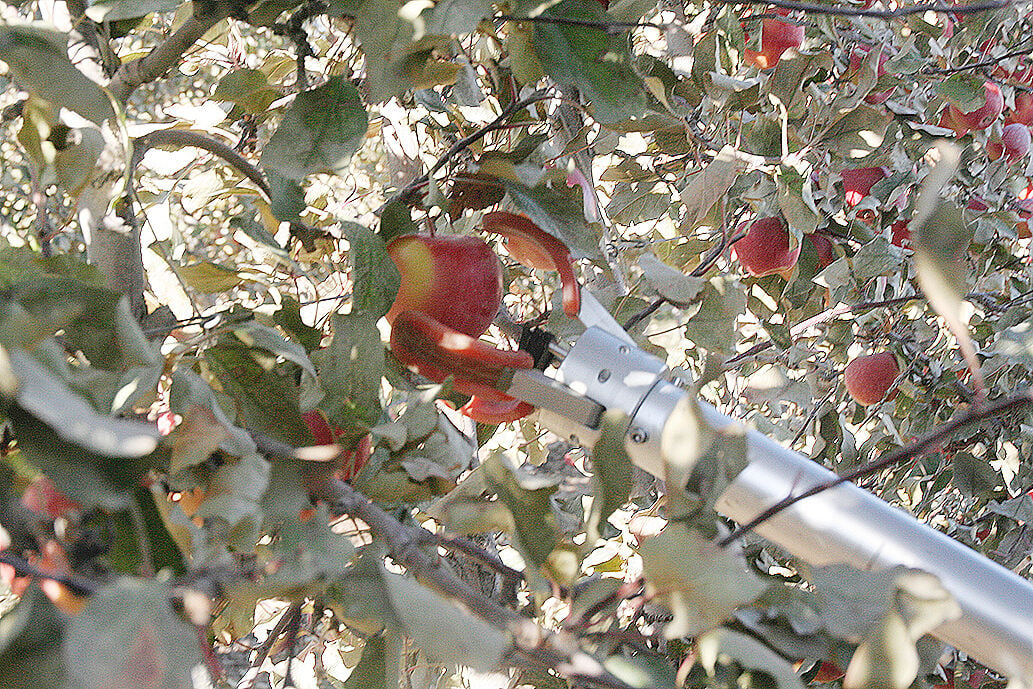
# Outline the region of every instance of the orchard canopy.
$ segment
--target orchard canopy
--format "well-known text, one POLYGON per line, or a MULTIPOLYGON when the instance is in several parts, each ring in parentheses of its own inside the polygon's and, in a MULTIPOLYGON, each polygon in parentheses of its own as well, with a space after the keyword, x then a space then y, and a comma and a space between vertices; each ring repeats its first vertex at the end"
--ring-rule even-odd
POLYGON ((184 689, 208 687, 604 687, 998 687, 1009 679, 926 635, 957 608, 935 581, 916 595, 911 572, 806 566, 749 531, 737 535, 713 504, 746 461, 740 433, 713 430, 687 414, 661 480, 631 467, 622 440, 628 419, 608 413, 592 453, 546 430, 539 413, 496 391, 525 355, 511 338, 519 323, 540 326, 568 345, 581 334, 577 298, 598 300, 643 349, 662 358, 703 398, 750 427, 820 463, 1026 578, 1033 548, 1033 431, 1027 407, 1033 357, 1030 217, 1033 213, 1033 7, 1028 1, 578 0, 17 0, 0 3, 0 595, 0 686, 10 689, 184 689), (487 308, 488 320, 460 337, 451 318, 487 308), (407 279, 422 292, 389 320, 384 318, 407 279), (488 259, 443 250, 457 236, 488 259), (407 259, 390 241, 417 232, 407 259), (462 355, 437 346, 465 337, 462 355))

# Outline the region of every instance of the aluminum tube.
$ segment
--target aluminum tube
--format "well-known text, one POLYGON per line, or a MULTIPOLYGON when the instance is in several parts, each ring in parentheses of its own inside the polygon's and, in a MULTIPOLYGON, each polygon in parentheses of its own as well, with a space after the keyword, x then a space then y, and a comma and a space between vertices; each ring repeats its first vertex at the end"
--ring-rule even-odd
MULTIPOLYGON (((853 484, 845 483, 794 504, 757 527, 756 532, 810 564, 818 566, 844 562, 860 569, 878 569, 902 564, 934 574, 962 607, 962 616, 938 627, 932 634, 988 666, 1030 685, 1033 680, 1033 584, 853 484)), ((787 449, 761 433, 749 431, 749 463, 719 499, 717 510, 740 523, 748 522, 767 507, 789 495, 835 478, 835 474, 800 454, 787 449)), ((701 402, 707 422, 718 427, 734 422, 705 402, 701 402)))
MULTIPOLYGON (((863 570, 903 565, 936 575, 962 608, 962 616, 938 627, 932 634, 988 666, 1033 687, 1033 585, 985 557, 849 482, 798 502, 757 527, 757 533, 814 566, 846 563, 863 570)), ((556 380, 606 407, 624 409, 631 417, 631 429, 640 431, 637 441, 630 430, 625 443, 633 462, 650 473, 663 473, 659 437, 679 399, 688 393, 667 381, 668 371, 661 361, 597 327, 590 327, 571 349, 557 372, 556 380)), ((718 511, 743 524, 780 499, 836 477, 833 473, 803 455, 785 448, 761 433, 748 431, 749 463, 718 500, 718 511)), ((551 429, 591 447, 599 432, 579 426, 557 412, 543 412, 541 418, 551 429)), ((706 420, 718 428, 734 421, 704 402, 700 402, 706 420)))

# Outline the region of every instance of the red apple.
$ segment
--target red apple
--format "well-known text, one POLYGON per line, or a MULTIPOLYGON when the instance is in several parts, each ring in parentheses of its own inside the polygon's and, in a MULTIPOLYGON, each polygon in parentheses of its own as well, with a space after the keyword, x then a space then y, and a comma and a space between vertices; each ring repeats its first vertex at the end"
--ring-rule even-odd
POLYGON ((747 49, 746 58, 748 62, 762 69, 774 67, 778 62, 782 54, 790 48, 799 48, 802 44, 805 34, 805 27, 770 18, 762 19, 761 42, 761 50, 758 52, 747 49))
POLYGON ((848 363, 844 371, 844 383, 851 398, 859 404, 866 406, 881 402, 899 373, 899 368, 895 356, 889 352, 880 352, 874 354, 856 357, 848 363))
POLYGON ((982 197, 975 195, 973 195, 966 206, 966 209, 978 212, 985 212, 990 208, 982 197))
POLYGON ((869 194, 871 189, 876 183, 889 176, 890 171, 884 167, 871 167, 869 168, 858 168, 845 170, 841 173, 843 181, 846 202, 849 207, 853 207, 857 205, 869 194))
MULTIPOLYGON (((850 55, 849 72, 856 72, 860 69, 863 62, 871 50, 871 46, 867 46, 861 45, 854 48, 850 55)), ((872 104, 879 104, 884 103, 888 99, 896 87, 877 92, 873 91, 868 93, 864 98, 865 102, 872 104)), ((876 75, 880 77, 886 73, 885 64, 889 58, 889 54, 884 50, 879 56, 876 75)))
POLYGON ((835 261, 837 257, 832 243, 827 236, 819 232, 809 234, 805 235, 815 248, 817 252, 819 269, 823 269, 835 261))
POLYGON ((1029 126, 1033 126, 1033 93, 1021 91, 1016 94, 1015 101, 1015 108, 1009 113, 1005 119, 1005 124, 1018 123, 1029 126))
POLYGON ((1027 125, 1015 122, 1007 125, 1002 130, 1001 140, 1005 157, 1010 161, 1015 161, 1027 155, 1030 149, 1031 141, 1031 135, 1029 127, 1027 125))
MULTIPOLYGON (((336 461, 336 471, 337 477, 343 480, 349 480, 359 473, 372 454, 372 441, 369 434, 365 434, 355 443, 353 448, 349 450, 343 450, 336 461)), ((329 445, 341 443, 343 433, 342 429, 336 426, 331 426, 323 412, 317 408, 303 413, 302 417, 317 445, 329 445)))
POLYGON ((992 161, 999 160, 1004 154, 1004 145, 1000 139, 991 138, 986 145, 987 158, 992 161))
POLYGON ((909 225, 907 220, 900 219, 891 224, 891 244, 902 248, 910 243, 910 232, 909 225))
MULTIPOLYGON (((732 245, 732 252, 740 263, 751 276, 760 277, 773 274, 780 274, 787 280, 798 260, 800 252, 799 244, 795 249, 790 249, 790 239, 787 227, 779 217, 766 217, 758 219, 750 224, 745 236, 732 245)), ((737 229, 737 233, 742 232, 747 227, 747 223, 742 223, 737 229)))
POLYGON ((394 239, 388 245, 388 252, 401 273, 401 283, 396 299, 385 318, 392 324, 399 313, 411 310, 426 314, 442 324, 474 338, 483 334, 496 315, 502 298, 502 277, 500 263, 491 248, 481 238, 452 236, 406 235, 394 239))
POLYGON ((998 85, 987 80, 984 84, 984 104, 971 111, 962 111, 952 105, 947 106, 954 121, 970 130, 981 130, 990 126, 1002 114, 1004 105, 1003 96, 998 85))

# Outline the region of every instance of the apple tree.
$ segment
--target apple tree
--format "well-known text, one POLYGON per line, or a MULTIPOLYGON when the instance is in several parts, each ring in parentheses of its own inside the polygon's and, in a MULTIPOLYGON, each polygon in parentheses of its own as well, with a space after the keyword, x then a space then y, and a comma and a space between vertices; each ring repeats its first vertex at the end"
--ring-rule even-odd
POLYGON ((607 412, 591 452, 547 431, 534 408, 505 394, 507 376, 533 362, 511 339, 521 325, 540 326, 568 344, 579 337, 582 300, 595 299, 648 351, 664 359, 708 402, 1024 576, 1030 576, 1033 476, 1029 381, 1033 371, 1030 128, 1033 123, 1033 7, 1027 0, 974 2, 538 0, 18 0, 0 3, 0 415, 0 676, 4 687, 41 689, 456 686, 606 687, 999 687, 1005 678, 927 635, 958 607, 934 581, 917 596, 913 571, 810 567, 718 514, 714 502, 747 461, 741 431, 709 428, 687 409, 659 479, 633 468, 623 445, 628 418, 607 412))

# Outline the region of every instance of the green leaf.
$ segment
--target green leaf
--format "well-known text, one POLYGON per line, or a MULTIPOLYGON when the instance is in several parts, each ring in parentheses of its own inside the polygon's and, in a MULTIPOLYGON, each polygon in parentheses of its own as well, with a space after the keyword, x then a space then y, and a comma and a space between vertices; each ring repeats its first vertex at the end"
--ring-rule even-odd
POLYGON ((400 273, 387 251, 385 243, 381 236, 362 226, 354 223, 343 223, 349 242, 352 268, 353 290, 352 301, 354 310, 363 312, 375 319, 387 313, 394 301, 400 285, 400 273))
MULTIPOLYGON (((76 279, 60 276, 41 276, 15 285, 8 296, 36 318, 55 330, 60 329, 71 346, 82 351, 93 366, 107 370, 122 370, 131 366, 150 366, 161 360, 145 337, 130 310, 127 299, 112 291, 85 284, 76 279)), ((30 344, 6 338, 6 344, 30 344)))
POLYGON ((0 59, 7 64, 10 73, 19 84, 33 94, 50 103, 56 109, 64 107, 74 111, 97 124, 114 117, 115 113, 110 100, 103 90, 74 66, 68 56, 68 38, 66 34, 36 26, 4 24, 0 26, 0 59))
POLYGON ((343 685, 341 689, 370 689, 389 686, 386 681, 387 671, 384 639, 381 634, 367 639, 364 644, 361 658, 358 664, 354 667, 343 685))
POLYGON ((686 305, 692 303, 699 295, 707 283, 705 278, 689 276, 681 271, 667 265, 650 253, 646 253, 639 257, 638 264, 643 272, 643 276, 650 285, 663 297, 675 305, 686 305))
POLYGON ((960 151, 955 145, 941 141, 936 148, 937 162, 926 177, 916 202, 915 215, 911 223, 911 240, 918 283, 933 309, 942 317, 958 341, 959 346, 972 373, 974 386, 981 392, 984 386, 980 372, 980 364, 966 323, 963 302, 968 291, 968 266, 966 260, 967 252, 973 238, 973 229, 957 206, 941 198, 942 190, 953 178, 960 162, 960 151))
POLYGON ((65 666, 76 669, 68 689, 110 689, 114 687, 160 687, 164 689, 192 689, 192 669, 201 662, 197 635, 194 629, 174 612, 169 602, 170 592, 167 586, 151 581, 123 579, 90 597, 84 611, 70 621, 62 644, 65 666))
POLYGON ((876 237, 858 250, 851 261, 851 266, 853 274, 860 283, 864 283, 872 278, 882 275, 895 275, 900 271, 903 261, 899 251, 882 237, 876 237))
POLYGON ((715 503, 734 479, 747 465, 747 447, 744 429, 739 423, 716 429, 705 420, 698 402, 692 394, 687 394, 678 402, 665 425, 661 438, 662 474, 668 485, 670 502, 669 513, 672 518, 694 517, 701 530, 710 531, 713 524, 715 503))
POLYGON ((560 240, 570 248, 573 255, 595 260, 602 258, 599 246, 599 230, 597 226, 590 225, 586 222, 579 188, 569 188, 561 181, 566 175, 562 175, 550 181, 546 180, 533 188, 509 179, 504 180, 505 189, 516 208, 524 213, 542 229, 560 240))
POLYGON ((819 140, 829 150, 845 158, 852 159, 865 157, 881 146, 888 126, 893 117, 882 110, 865 105, 861 105, 839 117, 824 131, 819 140))
POLYGON ((800 237, 814 232, 821 221, 820 217, 811 194, 809 175, 804 175, 792 168, 782 165, 776 178, 778 193, 778 205, 792 232, 800 237))
POLYGON ((376 323, 377 317, 364 313, 354 312, 350 314, 333 314, 332 323, 333 338, 326 348, 312 355, 326 396, 320 405, 331 419, 340 423, 350 420, 372 426, 380 416, 379 390, 385 364, 384 349, 376 323))
POLYGON ((246 112, 252 114, 264 113, 273 102, 281 96, 280 91, 270 85, 266 74, 256 69, 238 69, 228 73, 220 79, 212 96, 214 100, 233 102, 246 112))
POLYGON ((34 582, 24 593, 17 602, 0 617, 0 672, 6 689, 65 689, 66 670, 61 655, 61 645, 67 620, 34 582))
POLYGON ((306 208, 305 193, 300 184, 280 174, 274 170, 267 170, 267 179, 270 189, 270 208, 275 218, 282 222, 297 222, 306 208))
POLYGON ((897 567, 891 590, 886 612, 866 635, 854 654, 843 680, 846 689, 906 689, 916 680, 920 666, 920 658, 915 644, 921 637, 943 623, 961 616, 961 608, 949 593, 932 574, 897 567))
POLYGON ((801 116, 808 100, 805 82, 813 77, 819 72, 830 72, 834 69, 832 56, 829 52, 805 53, 791 51, 779 58, 772 75, 765 86, 767 93, 784 105, 791 120, 801 116))
MULTIPOLYGON (((452 40, 446 36, 429 35, 422 21, 423 16, 415 14, 414 10, 422 10, 427 6, 420 4, 407 6, 397 0, 361 0, 351 3, 346 12, 355 18, 354 31, 365 55, 370 101, 381 102, 395 96, 400 96, 410 89, 427 88, 436 84, 453 82, 459 69, 459 65, 443 62, 434 58, 434 50, 441 48, 448 49, 452 40)), ((444 9, 442 25, 452 23, 446 16, 450 10, 444 9)))
POLYGON ((626 451, 625 444, 629 421, 626 414, 619 410, 611 410, 604 413, 600 427, 601 434, 592 451, 593 483, 593 497, 591 509, 586 518, 586 529, 589 544, 601 538, 602 526, 610 516, 628 500, 633 486, 632 462, 626 451))
POLYGON ((607 215, 615 222, 624 225, 628 225, 655 220, 661 216, 671 206, 671 199, 669 195, 651 191, 654 185, 651 181, 639 184, 618 184, 610 201, 606 208, 607 215))
POLYGON ((362 144, 368 127, 368 117, 357 90, 343 76, 336 76, 321 86, 299 94, 285 113, 276 131, 263 149, 261 160, 263 168, 288 180, 299 182, 314 173, 340 174, 346 171, 351 157, 362 144))
POLYGON ((934 85, 933 90, 961 112, 971 112, 985 104, 986 96, 983 79, 961 71, 934 85))
POLYGON ((674 689, 679 686, 674 669, 665 656, 658 653, 654 654, 641 653, 636 655, 614 655, 607 658, 603 663, 606 670, 629 686, 639 689, 674 689))
POLYGON ((649 590, 663 598, 675 616, 665 629, 665 636, 670 639, 696 635, 713 628, 731 616, 735 609, 756 599, 766 589, 766 584, 747 569, 741 557, 734 549, 723 548, 683 522, 671 522, 661 533, 643 541, 638 548, 649 590))
POLYGON ((243 277, 234 270, 209 261, 204 261, 181 266, 176 271, 189 288, 199 292, 209 294, 224 292, 237 286, 243 281, 243 277))
MULTIPOLYGON (((263 520, 262 499, 269 485, 271 469, 270 462, 254 451, 232 461, 228 461, 218 467, 205 484, 205 499, 198 507, 194 517, 204 520, 220 520, 229 527, 224 535, 227 542, 237 549, 246 552, 252 551, 259 536, 259 528, 263 520)), ((211 537, 216 533, 209 529, 207 534, 211 537)))
POLYGON ((427 35, 455 36, 469 34, 475 32, 481 20, 492 16, 492 4, 490 0, 440 0, 431 7, 424 10, 420 17, 424 25, 423 30, 427 35))
MULTIPOLYGON (((536 22, 534 26, 534 49, 546 74, 562 85, 575 86, 590 103, 594 118, 605 124, 640 118, 646 113, 646 99, 642 81, 632 69, 632 57, 628 35, 611 35, 603 30, 591 27, 536 22)), ((541 16, 605 22, 609 17, 598 3, 588 0, 562 0, 544 11, 541 16)))
POLYGON ((988 498, 1000 494, 1005 486, 1004 477, 984 458, 979 458, 968 452, 962 451, 954 454, 951 458, 954 485, 966 496, 988 498))
POLYGON ((741 164, 739 152, 732 146, 726 144, 711 162, 691 177, 688 184, 679 194, 684 207, 685 214, 680 227, 680 232, 687 233, 708 214, 711 208, 730 190, 738 175, 741 164))
POLYGON ((774 680, 778 689, 804 689, 803 683, 787 661, 760 641, 750 636, 723 627, 707 633, 700 637, 697 643, 701 663, 709 676, 714 677, 718 663, 725 664, 734 663, 745 670, 753 670, 766 673, 774 680))
POLYGON ((306 351, 314 351, 319 345, 322 338, 322 331, 305 323, 301 316, 301 304, 293 297, 289 295, 281 295, 281 308, 273 314, 273 321, 287 332, 304 347, 306 351))
POLYGON ((312 517, 303 521, 297 518, 297 514, 285 514, 281 524, 277 525, 278 538, 270 544, 270 555, 276 558, 278 564, 276 572, 265 577, 263 583, 264 595, 288 595, 296 597, 303 592, 307 595, 318 595, 322 593, 327 581, 344 573, 351 563, 355 550, 347 534, 335 533, 330 526, 330 516, 326 506, 320 503, 312 517))
POLYGON ((440 663, 467 666, 481 672, 486 672, 496 667, 510 647, 508 634, 471 614, 410 578, 389 573, 382 569, 381 573, 386 593, 402 631, 433 660, 440 663))
POLYGON ((96 22, 118 22, 123 20, 140 18, 154 12, 170 12, 176 10, 181 4, 181 0, 93 0, 89 5, 85 13, 87 17, 96 22))
POLYGON ((277 356, 254 338, 251 329, 244 327, 235 332, 222 334, 215 345, 205 350, 204 358, 218 378, 223 389, 235 401, 242 426, 294 445, 305 445, 310 436, 299 410, 299 390, 290 372, 277 365, 277 356))
POLYGON ((28 353, 16 349, 9 351, 11 369, 18 380, 17 402, 26 412, 53 429, 63 440, 104 457, 131 459, 144 457, 154 451, 158 441, 158 433, 153 424, 100 415, 80 396, 72 391, 28 353))
POLYGON ((734 347, 736 332, 736 319, 746 309, 746 297, 743 287, 735 278, 727 276, 715 276, 704 286, 698 310, 686 322, 686 337, 698 345, 715 352, 727 353, 734 347))
POLYGON ((385 205, 381 212, 381 223, 377 233, 386 244, 396 237, 417 232, 418 228, 411 216, 411 211, 408 205, 400 201, 395 201, 385 205))
POLYGON ((501 452, 495 452, 485 461, 485 477, 489 487, 497 493, 500 501, 507 506, 513 515, 516 544, 517 548, 529 563, 537 568, 544 568, 549 557, 560 541, 560 534, 551 499, 557 488, 557 481, 550 479, 537 480, 526 475, 518 477, 517 470, 511 469, 501 452))

